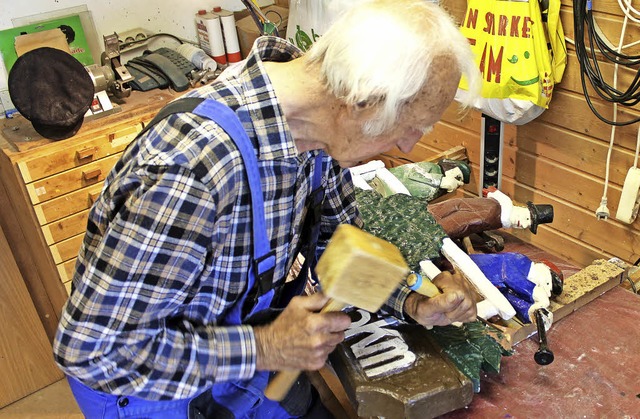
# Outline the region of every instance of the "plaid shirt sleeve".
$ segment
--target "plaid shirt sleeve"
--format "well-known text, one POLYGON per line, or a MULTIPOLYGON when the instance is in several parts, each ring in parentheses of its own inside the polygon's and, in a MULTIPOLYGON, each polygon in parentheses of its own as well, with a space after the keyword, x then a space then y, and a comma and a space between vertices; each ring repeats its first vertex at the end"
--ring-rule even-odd
MULTIPOLYGON (((207 276, 207 258, 211 256, 216 210, 210 191, 187 170, 179 166, 159 167, 144 167, 144 173, 129 174, 110 199, 100 202, 91 218, 83 246, 94 250, 81 257, 76 278, 82 275, 83 281, 74 280, 76 291, 72 294, 62 318, 55 350, 58 361, 64 369, 90 386, 104 391, 122 393, 133 391, 150 399, 187 397, 217 381, 251 378, 255 372, 256 350, 253 329, 247 326, 222 327, 197 317, 198 313, 213 312, 223 304, 203 278, 207 276), (201 308, 194 313, 182 312, 193 306, 201 308), (111 220, 107 223, 100 222, 107 212, 111 220)), ((221 289, 229 284, 219 284, 221 289)))

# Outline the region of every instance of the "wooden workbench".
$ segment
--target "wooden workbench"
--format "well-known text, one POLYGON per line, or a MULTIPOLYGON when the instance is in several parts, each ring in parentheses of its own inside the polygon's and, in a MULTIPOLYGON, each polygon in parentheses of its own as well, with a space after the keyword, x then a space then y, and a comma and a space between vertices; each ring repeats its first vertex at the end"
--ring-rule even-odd
POLYGON ((467 408, 457 410, 441 417, 447 419, 482 418, 640 418, 640 301, 640 297, 621 287, 617 286, 572 314, 554 324, 548 334, 548 343, 555 356, 554 362, 547 366, 538 366, 532 358, 538 347, 535 337, 523 341, 515 347, 514 355, 503 358, 500 375, 484 375, 481 381, 481 389, 467 408))
MULTIPOLYGON (((564 305, 554 304, 554 323, 548 334, 549 347, 555 353, 555 361, 547 366, 537 366, 532 355, 538 350, 537 335, 526 338, 535 332, 535 325, 522 325, 512 335, 515 354, 502 358, 501 373, 492 375, 481 373, 480 391, 463 401, 451 398, 447 404, 453 418, 533 417, 537 418, 574 417, 583 410, 586 417, 609 417, 606 413, 640 413, 640 399, 635 397, 640 391, 640 355, 636 354, 640 339, 640 330, 635 326, 640 318, 640 297, 619 286, 622 276, 616 273, 610 277, 592 278, 593 286, 571 302, 564 305), (617 384, 621 385, 626 404, 622 404, 606 395, 615 391, 617 384), (617 369, 619 363, 632 371, 627 377, 621 378, 617 369), (553 396, 556 391, 564 391, 557 401, 553 396), (609 294, 615 291, 624 295, 611 298, 609 294), (625 336, 625 329, 635 328, 633 333, 625 336), (581 382, 588 383, 588 388, 581 388, 581 382), (628 321, 630 310, 636 310, 628 321), (563 382, 570 383, 569 387, 562 387, 563 382), (607 319, 599 319, 600 312, 607 319), (621 410, 610 410, 619 405, 621 410), (623 303, 619 306, 615 305, 618 300, 623 303)), ((349 362, 337 356, 332 358, 337 375, 342 378, 342 383, 331 382, 325 373, 323 377, 349 417, 378 415, 378 409, 388 409, 384 416, 391 418, 403 418, 402 409, 412 418, 432 418, 438 410, 433 403, 444 403, 441 396, 446 393, 465 397, 467 386, 462 382, 457 386, 443 386, 441 382, 432 383, 434 376, 442 375, 421 344, 413 342, 414 336, 402 336, 407 339, 409 350, 415 352, 418 360, 411 369, 386 378, 367 381, 360 378, 354 361, 349 362), (406 394, 399 390, 406 388, 406 394)), ((499 234, 504 238, 505 251, 522 253, 534 261, 547 260, 555 264, 566 278, 579 276, 600 265, 595 264, 582 269, 500 230, 499 234)), ((343 346, 336 352, 350 354, 343 346)), ((422 334, 419 327, 411 333, 422 334)))

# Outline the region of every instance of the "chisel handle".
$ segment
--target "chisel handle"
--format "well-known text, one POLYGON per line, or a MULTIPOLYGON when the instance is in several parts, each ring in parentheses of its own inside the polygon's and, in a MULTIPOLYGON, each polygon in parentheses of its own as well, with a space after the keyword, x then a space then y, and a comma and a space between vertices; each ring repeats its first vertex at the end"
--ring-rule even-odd
MULTIPOLYGON (((421 269, 428 279, 424 279, 419 273, 412 273, 407 277, 406 282, 407 286, 412 290, 420 294, 431 298, 441 294, 440 289, 430 281, 442 272, 429 260, 425 260, 420 262, 421 269)), ((460 327, 463 324, 460 322, 452 322, 454 326, 460 327)), ((432 326, 426 326, 428 330, 432 329, 432 326)))
POLYGON ((441 294, 441 291, 431 282, 435 277, 441 273, 440 269, 435 266, 430 260, 424 260, 420 262, 420 267, 423 273, 428 279, 423 278, 422 274, 415 272, 411 273, 406 279, 406 285, 412 290, 420 294, 431 298, 441 294))

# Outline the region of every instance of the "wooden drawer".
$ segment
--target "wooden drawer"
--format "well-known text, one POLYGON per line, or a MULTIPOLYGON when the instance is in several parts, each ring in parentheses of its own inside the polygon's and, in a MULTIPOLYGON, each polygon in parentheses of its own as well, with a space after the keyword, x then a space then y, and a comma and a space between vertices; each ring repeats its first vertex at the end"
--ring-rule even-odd
POLYGON ((100 182, 96 184, 73 192, 68 194, 34 206, 35 213, 40 225, 45 225, 69 216, 76 213, 89 209, 101 191, 103 182, 100 182))
POLYGON ((83 233, 60 242, 50 246, 49 247, 55 263, 59 264, 74 258, 77 257, 78 252, 82 243, 84 237, 84 233, 83 233))
POLYGON ((75 265, 77 258, 74 258, 67 261, 57 265, 57 268, 60 279, 63 284, 68 296, 71 292, 71 288, 72 280, 75 268, 75 265))
POLYGON ((85 210, 41 227, 48 246, 71 237, 78 234, 84 233, 86 229, 89 210, 85 210))
POLYGON ((60 277, 61 282, 66 283, 72 280, 75 268, 75 264, 78 257, 74 257, 74 258, 64 262, 57 265, 57 269, 60 277))
POLYGON ((82 166, 122 151, 135 137, 142 129, 142 122, 134 125, 77 143, 72 147, 62 148, 33 156, 18 163, 18 168, 24 180, 27 184, 63 171, 82 166))
POLYGON ((103 182, 106 176, 118 160, 121 154, 116 154, 89 164, 57 174, 33 183, 26 185, 27 190, 32 203, 37 204, 64 195, 68 193, 96 183, 103 182))

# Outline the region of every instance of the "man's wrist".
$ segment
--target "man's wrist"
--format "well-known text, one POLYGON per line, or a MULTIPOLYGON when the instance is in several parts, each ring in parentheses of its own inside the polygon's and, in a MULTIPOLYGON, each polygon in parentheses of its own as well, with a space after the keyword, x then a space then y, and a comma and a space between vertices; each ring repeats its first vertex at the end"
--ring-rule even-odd
POLYGON ((260 371, 269 370, 268 353, 267 349, 269 340, 269 334, 267 328, 263 326, 258 327, 253 327, 254 333, 256 349, 256 370, 260 371))
POLYGON ((404 320, 408 323, 418 323, 415 319, 417 311, 417 306, 421 297, 416 292, 410 292, 405 300, 403 307, 403 312, 404 320))

